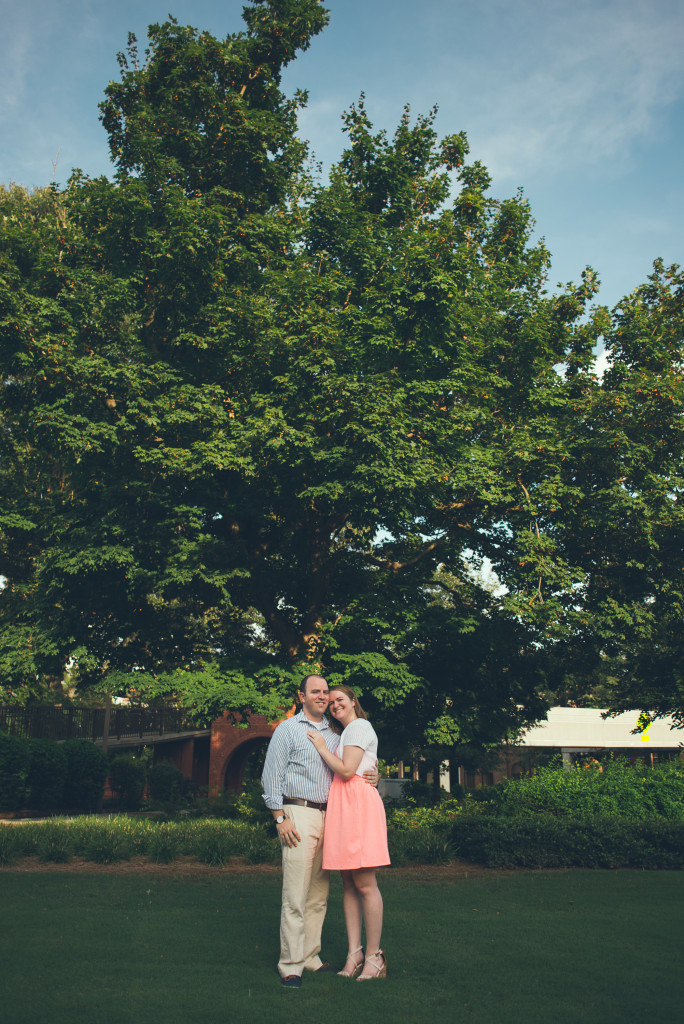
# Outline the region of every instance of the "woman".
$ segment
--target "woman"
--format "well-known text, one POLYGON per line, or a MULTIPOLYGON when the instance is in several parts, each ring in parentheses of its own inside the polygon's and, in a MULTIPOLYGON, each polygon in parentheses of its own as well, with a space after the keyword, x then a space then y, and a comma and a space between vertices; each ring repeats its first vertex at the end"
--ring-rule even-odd
POLYGON ((329 708, 332 728, 341 734, 337 755, 330 752, 319 732, 310 729, 307 734, 326 764, 335 772, 328 799, 323 846, 323 869, 342 871, 344 910, 349 950, 344 968, 338 974, 360 981, 386 977, 386 958, 380 946, 383 906, 375 875, 375 868, 389 864, 385 812, 378 790, 364 783, 363 772, 377 763, 377 737, 351 688, 343 685, 331 688, 329 708), (365 956, 361 941, 362 921, 365 925, 367 943, 365 956))

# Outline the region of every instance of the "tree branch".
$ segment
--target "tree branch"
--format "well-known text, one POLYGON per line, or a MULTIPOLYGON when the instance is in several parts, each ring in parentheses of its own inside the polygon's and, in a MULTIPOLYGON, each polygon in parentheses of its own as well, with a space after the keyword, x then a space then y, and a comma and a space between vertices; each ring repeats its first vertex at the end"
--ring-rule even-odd
POLYGON ((399 572, 415 564, 433 551, 440 545, 447 535, 446 534, 424 546, 415 556, 402 562, 379 559, 369 555, 365 556, 365 560, 370 563, 379 567, 389 569, 395 573, 399 572))
POLYGON ((295 661, 299 656, 305 641, 304 637, 294 628, 289 620, 277 606, 271 595, 263 585, 256 583, 254 587, 255 604, 260 610, 278 642, 289 659, 295 661))

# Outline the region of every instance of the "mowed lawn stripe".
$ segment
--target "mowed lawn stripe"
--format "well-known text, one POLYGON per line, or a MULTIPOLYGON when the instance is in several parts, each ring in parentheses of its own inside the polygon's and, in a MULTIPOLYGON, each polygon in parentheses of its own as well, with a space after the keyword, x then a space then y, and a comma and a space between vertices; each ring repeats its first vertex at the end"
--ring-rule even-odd
MULTIPOLYGON (((618 1024, 679 1018, 684 997, 679 940, 684 908, 684 874, 678 872, 594 871, 486 873, 471 877, 383 872, 380 880, 386 907, 385 945, 390 977, 377 983, 357 984, 332 975, 306 976, 300 991, 282 990, 276 974, 280 880, 274 873, 231 874, 195 879, 162 875, 26 873, 0 872, 3 927, 0 942, 3 1024, 91 1024, 207 1024, 248 1021, 347 1023, 359 1014, 380 1021, 431 1024, 460 1021, 476 1024, 618 1024)), ((341 964, 346 949, 339 880, 334 878, 324 936, 324 956, 341 964)))

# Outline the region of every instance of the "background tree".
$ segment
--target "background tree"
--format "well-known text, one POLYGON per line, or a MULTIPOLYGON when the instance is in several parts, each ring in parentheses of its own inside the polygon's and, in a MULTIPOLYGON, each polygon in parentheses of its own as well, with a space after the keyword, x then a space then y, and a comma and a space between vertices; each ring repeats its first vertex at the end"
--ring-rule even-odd
POLYGON ((123 82, 110 88, 102 119, 111 126, 113 149, 121 145, 118 181, 88 181, 76 173, 64 195, 50 189, 32 197, 17 188, 4 193, 3 261, 8 285, 3 312, 3 435, 6 487, 5 543, 8 585, 3 593, 8 691, 26 697, 36 688, 36 677, 60 679, 68 660, 76 657, 82 684, 94 683, 106 673, 183 665, 206 650, 229 649, 231 631, 239 633, 241 612, 213 610, 225 596, 224 579, 212 579, 193 560, 193 537, 202 531, 202 510, 184 503, 185 481, 177 479, 173 464, 183 446, 207 437, 232 415, 229 399, 197 360, 203 306, 228 277, 243 280, 258 273, 258 259, 240 240, 270 236, 262 214, 281 193, 306 150, 293 135, 296 101, 286 101, 277 87, 281 67, 325 24, 326 14, 314 0, 274 1, 247 9, 248 32, 220 42, 172 23, 151 28, 146 66, 139 68, 134 38, 121 62, 123 82), (202 142, 212 180, 183 180, 167 129, 177 104, 183 111, 187 160, 194 159, 202 142), (179 67, 201 79, 200 90, 190 76, 181 97, 179 67), (157 109, 151 135, 143 130, 152 109, 157 109), (250 182, 248 193, 236 191, 238 181, 250 182), (225 174, 216 172, 221 151, 225 174), (234 152, 226 172, 225 153, 234 152))
POLYGON ((594 664, 607 663, 610 672, 609 704, 615 711, 646 710, 655 715, 671 715, 684 725, 684 697, 681 642, 683 617, 684 523, 682 497, 684 458, 684 276, 677 266, 667 268, 657 259, 651 278, 617 305, 605 338, 610 363, 602 381, 592 387, 586 415, 577 425, 585 441, 575 460, 576 499, 565 508, 564 532, 574 557, 586 567, 573 644, 594 652, 594 664))
MULTIPOLYGON (((178 695, 207 720, 227 707, 276 713, 306 666, 357 684, 390 735, 433 747, 492 743, 539 717, 572 649, 594 659, 610 642, 617 651, 629 616, 649 617, 658 555, 623 568, 617 556, 657 531, 659 545, 672 544, 681 449, 660 446, 661 429, 680 413, 681 332, 677 326, 674 276, 653 291, 649 313, 665 335, 657 372, 629 339, 645 333, 643 302, 626 300, 612 321, 604 308, 589 309, 598 285, 593 271, 555 295, 547 293, 548 258, 522 194, 501 202, 488 198, 489 176, 479 163, 468 164, 465 135, 437 139, 432 114, 412 121, 407 110, 392 138, 373 130, 362 100, 344 116, 349 145, 324 185, 303 172, 304 147, 295 137, 295 105, 279 93, 279 71, 325 22, 323 9, 308 0, 268 1, 246 9, 247 32, 222 42, 173 23, 152 27, 146 65, 137 67, 134 41, 101 109, 118 169, 115 182, 74 177, 67 190, 36 197, 4 193, 3 272, 12 285, 2 312, 2 472, 7 483, 4 528, 7 585, 0 599, 7 683, 27 687, 75 658, 80 681, 178 695), (602 332, 610 342, 614 365, 602 383, 593 373, 593 349, 602 332), (648 415, 636 399, 646 374, 651 382, 648 415), (627 395, 634 419, 626 426, 618 412, 627 395), (482 583, 482 565, 488 565, 499 587, 482 583), (644 448, 652 468, 637 477, 644 448)), ((674 577, 667 606, 676 614, 674 577)))

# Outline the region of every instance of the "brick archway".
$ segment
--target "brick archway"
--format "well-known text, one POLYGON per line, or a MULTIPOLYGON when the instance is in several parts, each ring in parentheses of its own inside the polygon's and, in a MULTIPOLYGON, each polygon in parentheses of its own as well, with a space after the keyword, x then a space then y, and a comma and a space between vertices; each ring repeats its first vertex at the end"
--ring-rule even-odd
POLYGON ((241 792, 246 767, 249 760, 254 753, 267 745, 268 739, 263 736, 252 736, 235 748, 227 761, 223 783, 226 793, 237 793, 241 792))
MULTIPOLYGON (((235 789, 239 788, 245 764, 249 756, 260 744, 269 741, 279 721, 270 722, 263 716, 250 716, 248 728, 238 727, 226 711, 223 716, 213 722, 211 728, 209 774, 209 794, 215 796, 221 794, 226 786, 235 789)), ((294 711, 294 707, 288 714, 283 717, 289 717, 294 711)))

